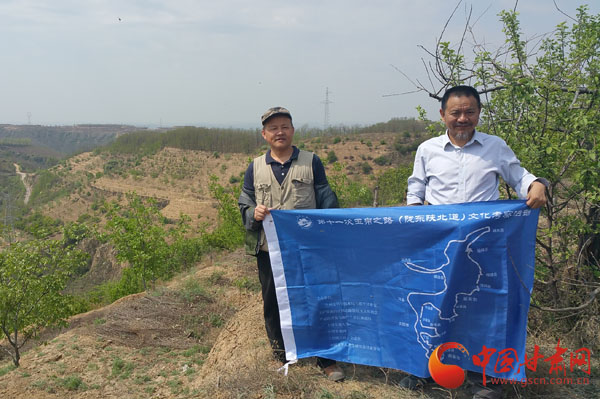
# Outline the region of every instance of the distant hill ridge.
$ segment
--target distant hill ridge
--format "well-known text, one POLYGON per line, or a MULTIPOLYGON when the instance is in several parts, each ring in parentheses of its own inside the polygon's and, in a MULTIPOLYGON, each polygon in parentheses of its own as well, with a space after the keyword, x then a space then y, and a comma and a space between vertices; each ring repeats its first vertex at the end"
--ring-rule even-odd
MULTIPOLYGON (((213 128, 189 126, 180 126, 168 131, 145 131, 133 132, 118 137, 104 148, 113 153, 142 154, 154 153, 165 147, 170 147, 191 150, 211 151, 227 153, 241 153, 250 154, 254 152, 265 144, 259 127, 252 129, 226 128, 213 128)), ((295 134, 298 139, 305 139, 313 137, 328 137, 375 133, 403 133, 409 137, 411 133, 424 132, 428 123, 410 118, 393 118, 388 121, 365 127, 355 126, 336 126, 323 129, 304 126, 297 128, 295 134)))
POLYGON ((146 130, 145 128, 128 125, 112 124, 87 124, 64 126, 20 125, 0 124, 0 140, 5 139, 29 139, 32 146, 40 146, 49 148, 61 154, 66 155, 88 150, 108 144, 121 135, 130 132, 146 130))

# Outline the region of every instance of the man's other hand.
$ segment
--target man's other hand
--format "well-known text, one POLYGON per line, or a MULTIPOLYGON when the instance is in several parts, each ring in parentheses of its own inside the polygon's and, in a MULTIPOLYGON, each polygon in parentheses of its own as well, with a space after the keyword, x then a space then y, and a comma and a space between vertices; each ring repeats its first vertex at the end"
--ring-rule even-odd
POLYGON ((546 188, 544 184, 538 181, 535 181, 531 183, 527 196, 526 205, 533 209, 539 208, 545 205, 547 201, 546 194, 545 192, 546 188))

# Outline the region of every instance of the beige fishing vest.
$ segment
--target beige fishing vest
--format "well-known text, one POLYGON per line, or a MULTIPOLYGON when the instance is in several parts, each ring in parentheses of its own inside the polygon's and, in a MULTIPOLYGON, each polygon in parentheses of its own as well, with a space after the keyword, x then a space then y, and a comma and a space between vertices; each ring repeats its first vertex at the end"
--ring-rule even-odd
MULTIPOLYGON (((316 208, 316 200, 314 188, 314 179, 312 165, 313 153, 311 152, 300 150, 299 154, 297 159, 293 160, 290 168, 282 184, 280 185, 274 175, 270 164, 266 164, 266 154, 254 159, 253 165, 255 196, 257 205, 264 205, 269 208, 286 210, 291 209, 312 209, 316 208)), ((268 251, 264 230, 261 229, 259 244, 260 250, 268 251)))

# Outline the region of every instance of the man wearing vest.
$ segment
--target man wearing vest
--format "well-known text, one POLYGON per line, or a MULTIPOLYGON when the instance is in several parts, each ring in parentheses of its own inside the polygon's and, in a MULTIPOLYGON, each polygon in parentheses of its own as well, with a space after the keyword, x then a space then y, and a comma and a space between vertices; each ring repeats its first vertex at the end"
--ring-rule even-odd
MULTIPOLYGON (((246 252, 257 257, 259 276, 262 288, 265 324, 269 340, 276 358, 282 362, 286 361, 281 331, 278 306, 266 239, 262 226, 262 222, 271 209, 321 209, 338 207, 337 197, 328 184, 323 164, 316 154, 301 150, 292 145, 294 129, 290 112, 282 107, 275 107, 267 110, 262 116, 262 136, 270 147, 266 154, 254 159, 245 172, 243 189, 238 202, 246 232, 246 252)), ((317 358, 317 363, 331 381, 340 381, 344 379, 344 373, 334 360, 317 358)))

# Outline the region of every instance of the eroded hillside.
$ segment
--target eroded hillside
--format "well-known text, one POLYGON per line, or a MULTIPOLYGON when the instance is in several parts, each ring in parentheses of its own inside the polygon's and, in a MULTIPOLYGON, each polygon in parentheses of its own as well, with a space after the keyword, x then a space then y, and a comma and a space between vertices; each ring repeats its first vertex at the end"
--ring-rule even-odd
POLYGON ((66 221, 73 221, 86 213, 90 214, 97 210, 102 201, 121 200, 126 193, 133 192, 141 196, 154 198, 163 206, 162 213, 167 218, 178 219, 181 213, 188 215, 195 221, 215 221, 214 199, 209 195, 208 184, 211 175, 216 175, 222 183, 228 185, 232 175, 239 180, 247 165, 247 157, 242 154, 228 154, 221 156, 203 151, 189 151, 170 148, 166 148, 154 155, 144 157, 110 156, 103 154, 83 153, 50 170, 54 174, 61 177, 61 184, 69 190, 42 208, 45 214, 66 221))
MULTIPOLYGON (((163 206, 162 213, 166 218, 179 219, 181 212, 191 217, 193 221, 213 223, 215 219, 215 200, 211 196, 208 187, 211 175, 215 175, 221 185, 231 186, 239 183, 249 162, 255 155, 187 150, 166 147, 155 154, 143 156, 133 155, 113 155, 106 152, 98 153, 88 152, 77 155, 52 168, 46 173, 50 175, 52 183, 38 188, 38 194, 34 193, 34 207, 37 198, 45 215, 64 221, 74 221, 84 214, 93 214, 103 201, 121 200, 126 193, 134 192, 141 196, 154 198, 163 206)), ((373 189, 377 176, 387 169, 411 162, 409 150, 402 150, 402 146, 412 142, 416 138, 390 133, 381 133, 334 137, 323 137, 299 140, 297 145, 318 154, 326 165, 326 170, 331 177, 334 173, 332 164, 336 161, 344 166, 340 173, 373 189)))

